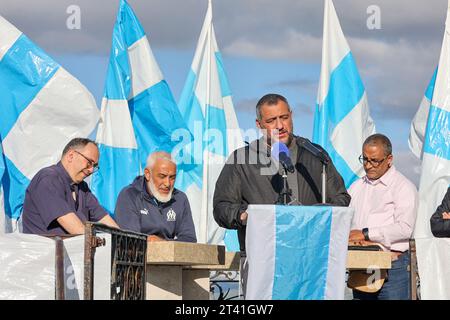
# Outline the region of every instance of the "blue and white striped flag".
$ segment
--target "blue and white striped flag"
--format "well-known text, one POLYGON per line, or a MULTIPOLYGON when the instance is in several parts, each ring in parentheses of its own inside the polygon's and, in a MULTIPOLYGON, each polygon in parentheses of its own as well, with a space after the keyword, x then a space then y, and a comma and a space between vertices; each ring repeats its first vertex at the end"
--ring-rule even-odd
MULTIPOLYGON (((225 72, 221 55, 216 40, 212 19, 212 10, 211 1, 209 1, 208 8, 190 71, 179 102, 179 108, 191 132, 194 136, 195 141, 187 147, 187 152, 191 157, 192 166, 186 167, 177 178, 177 186, 187 193, 192 208, 194 223, 196 227, 198 241, 202 243, 219 243, 224 240, 225 230, 217 225, 213 217, 213 198, 216 181, 229 154, 239 147, 243 146, 243 142, 232 100, 231 93, 225 72)), ((227 232, 226 243, 228 250, 238 251, 237 242, 237 236, 235 232, 227 232)))
POLYGON ((37 171, 44 167, 54 164, 59 160, 64 146, 74 137, 87 137, 94 129, 97 123, 99 113, 94 99, 89 91, 77 80, 9 22, 0 16, 0 89, 1 97, 0 138, 3 148, 5 164, 5 172, 3 178, 3 187, 5 202, 6 223, 14 223, 21 214, 25 191, 31 179, 37 171))
POLYGON ((313 142, 320 144, 330 155, 337 169, 344 179, 347 188, 360 177, 364 176, 364 171, 362 165, 358 160, 364 140, 375 131, 375 126, 370 116, 365 89, 357 69, 356 64, 342 30, 332 0, 325 0, 323 41, 321 74, 317 102, 314 119, 313 142))
POLYGON ((3 150, 1 142, 1 139, 0 141, 0 189, 2 184, 3 183, 1 183, 5 168, 3 156, 3 150))
POLYGON ((0 235, 4 233, 5 231, 5 219, 4 202, 4 198, 2 184, 2 179, 4 172, 5 167, 4 162, 3 155, 3 151, 1 143, 1 139, 0 141, 0 235))
POLYGON ((112 45, 99 126, 96 139, 99 144, 100 152, 100 170, 93 176, 91 186, 99 201, 113 215, 117 197, 122 188, 132 182, 145 166, 147 157, 152 151, 161 150, 171 152, 177 141, 172 141, 171 136, 174 130, 186 127, 168 85, 165 81, 153 54, 144 31, 134 12, 125 0, 120 0, 116 23, 113 30, 112 45))
POLYGON ((429 108, 427 123, 424 138, 422 164, 422 171, 419 188, 419 206, 415 232, 415 238, 432 237, 429 219, 441 202, 450 184, 450 102, 448 98, 450 94, 450 5, 447 13, 446 28, 444 35, 440 58, 435 79, 434 88, 432 92, 431 106, 429 108))
POLYGON ((246 299, 281 300, 309 300, 344 299, 348 238, 354 209, 345 207, 323 207, 252 205, 247 209, 248 215, 246 234, 246 248, 248 263, 248 277, 246 299))
POLYGON ((438 68, 437 67, 430 81, 424 96, 422 100, 418 110, 411 124, 409 138, 408 142, 410 149, 416 157, 422 159, 423 145, 425 137, 425 133, 426 129, 429 112, 434 90, 438 68))

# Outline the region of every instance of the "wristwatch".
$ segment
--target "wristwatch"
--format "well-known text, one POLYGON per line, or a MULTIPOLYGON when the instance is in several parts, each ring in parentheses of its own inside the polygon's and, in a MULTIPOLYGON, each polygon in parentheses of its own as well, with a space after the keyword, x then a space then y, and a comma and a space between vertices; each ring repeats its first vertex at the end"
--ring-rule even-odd
POLYGON ((366 241, 370 241, 369 234, 369 230, 368 228, 364 228, 363 227, 362 232, 364 236, 364 240, 366 241))

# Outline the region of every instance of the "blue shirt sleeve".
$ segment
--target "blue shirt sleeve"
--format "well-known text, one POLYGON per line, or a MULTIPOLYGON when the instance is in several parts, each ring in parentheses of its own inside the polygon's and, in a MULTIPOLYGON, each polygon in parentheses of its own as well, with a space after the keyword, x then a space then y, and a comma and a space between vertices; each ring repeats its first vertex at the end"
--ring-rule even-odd
POLYGON ((33 192, 29 194, 34 204, 36 209, 39 213, 45 226, 48 227, 52 222, 58 218, 74 211, 67 201, 66 188, 62 181, 52 176, 43 176, 37 183, 33 192))
POLYGON ((129 190, 125 189, 120 192, 118 197, 115 209, 115 215, 114 219, 121 229, 126 230, 137 232, 141 233, 141 219, 138 211, 134 203, 131 198, 129 190))

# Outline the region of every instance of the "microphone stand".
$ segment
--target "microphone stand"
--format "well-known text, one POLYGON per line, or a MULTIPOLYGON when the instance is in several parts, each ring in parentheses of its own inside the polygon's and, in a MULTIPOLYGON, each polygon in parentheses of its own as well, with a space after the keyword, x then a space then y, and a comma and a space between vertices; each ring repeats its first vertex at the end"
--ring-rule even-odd
POLYGON ((279 198, 278 199, 277 204, 283 205, 287 205, 288 203, 288 195, 290 195, 290 190, 288 189, 287 180, 288 175, 286 166, 283 165, 283 172, 282 176, 283 182, 283 187, 279 194, 279 198))
POLYGON ((306 139, 302 139, 299 143, 299 147, 303 147, 311 153, 316 157, 322 162, 322 204, 326 204, 326 185, 327 181, 326 166, 328 165, 329 161, 328 157, 321 150, 316 147, 306 139))
POLYGON ((327 178, 326 169, 326 165, 325 161, 322 161, 322 204, 325 204, 326 202, 326 184, 327 178))

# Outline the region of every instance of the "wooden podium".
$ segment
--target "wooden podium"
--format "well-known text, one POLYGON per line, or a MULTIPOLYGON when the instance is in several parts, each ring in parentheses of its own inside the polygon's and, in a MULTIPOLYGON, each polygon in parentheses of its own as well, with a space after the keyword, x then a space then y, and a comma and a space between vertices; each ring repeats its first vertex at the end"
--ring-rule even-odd
POLYGON ((389 252, 379 251, 353 250, 349 250, 347 258, 347 269, 352 270, 364 270, 368 268, 377 269, 391 269, 391 255, 389 252))
POLYGON ((182 242, 172 241, 160 241, 156 242, 148 242, 147 251, 146 286, 146 299, 151 300, 210 300, 210 270, 216 270, 227 267, 227 261, 230 266, 233 259, 230 255, 226 255, 224 246, 182 242))
MULTIPOLYGON (((225 246, 171 241, 160 241, 158 242, 148 242, 147 251, 146 284, 146 299, 151 300, 210 300, 210 270, 239 270, 239 252, 225 252, 225 246)), ((389 252, 377 251, 349 250, 347 258, 347 270, 363 270, 368 268, 391 269, 391 257, 389 252)))

